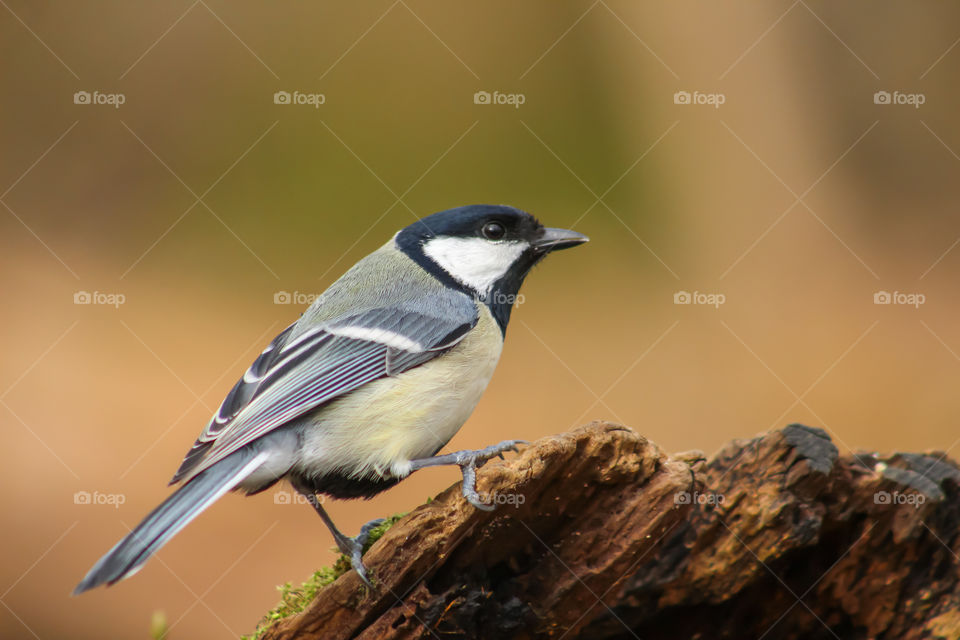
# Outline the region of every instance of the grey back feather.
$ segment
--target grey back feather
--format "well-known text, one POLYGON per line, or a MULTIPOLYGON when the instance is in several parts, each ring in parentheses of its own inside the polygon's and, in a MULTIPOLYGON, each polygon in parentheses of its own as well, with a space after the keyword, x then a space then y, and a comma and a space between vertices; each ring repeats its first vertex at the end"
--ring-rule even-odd
POLYGON ((278 335, 239 380, 186 456, 172 482, 187 480, 258 438, 364 384, 389 375, 396 375, 437 357, 457 343, 478 321, 477 303, 467 295, 444 286, 393 245, 393 240, 363 259, 319 296, 295 323, 278 335), (396 344, 349 336, 348 329, 387 331, 416 345, 399 349, 396 344))

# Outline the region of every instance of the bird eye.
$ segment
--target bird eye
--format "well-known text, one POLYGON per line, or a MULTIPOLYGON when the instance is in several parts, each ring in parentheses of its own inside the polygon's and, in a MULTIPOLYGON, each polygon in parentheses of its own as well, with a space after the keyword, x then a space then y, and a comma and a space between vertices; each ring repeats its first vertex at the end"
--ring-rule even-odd
POLYGON ((505 226, 498 222, 487 222, 482 228, 482 233, 485 238, 489 240, 498 240, 503 238, 506 232, 505 226))

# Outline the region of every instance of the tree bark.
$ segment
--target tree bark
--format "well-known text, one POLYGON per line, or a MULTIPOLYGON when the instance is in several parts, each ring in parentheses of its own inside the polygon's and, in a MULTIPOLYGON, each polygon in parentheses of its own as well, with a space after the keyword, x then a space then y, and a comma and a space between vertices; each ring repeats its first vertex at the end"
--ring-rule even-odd
POLYGON ((960 469, 942 453, 878 455, 861 453, 841 457, 825 431, 796 424, 753 439, 732 441, 708 462, 699 451, 671 456, 625 426, 596 422, 568 433, 542 439, 508 460, 489 463, 478 472, 478 489, 499 506, 492 512, 475 509, 461 497, 458 483, 396 523, 363 558, 378 582, 368 591, 352 570, 324 588, 302 613, 279 621, 263 635, 269 639, 554 638, 674 640, 681 638, 960 638, 960 579, 958 551, 960 469))

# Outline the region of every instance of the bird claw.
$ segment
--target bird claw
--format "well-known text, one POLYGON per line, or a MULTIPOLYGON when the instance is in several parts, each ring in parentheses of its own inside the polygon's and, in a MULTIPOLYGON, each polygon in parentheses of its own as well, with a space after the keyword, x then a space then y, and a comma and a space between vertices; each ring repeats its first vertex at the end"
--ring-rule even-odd
POLYGON ((496 508, 488 502, 484 502, 476 490, 476 469, 480 468, 489 460, 495 457, 504 458, 503 453, 508 451, 519 452, 517 445, 530 443, 523 440, 507 440, 480 450, 459 452, 457 465, 460 466, 463 475, 462 494, 465 499, 476 508, 485 511, 492 511, 496 508))
POLYGON ((362 561, 362 557, 364 552, 364 548, 369 540, 370 535, 373 530, 384 522, 385 518, 380 518, 370 521, 363 525, 359 534, 351 538, 344 537, 342 540, 337 540, 340 551, 350 559, 351 566, 356 572, 360 578, 368 587, 372 589, 373 585, 368 576, 367 570, 362 561))
POLYGON ((463 475, 462 494, 469 503, 479 509, 489 511, 494 509, 493 505, 482 500, 476 489, 476 469, 480 468, 490 459, 497 457, 503 458, 503 454, 508 451, 519 452, 518 445, 530 444, 524 440, 506 440, 479 450, 465 450, 427 458, 410 460, 410 472, 430 466, 451 465, 456 465, 460 468, 463 475))
POLYGON ((463 461, 459 466, 470 465, 480 469, 488 460, 497 457, 504 460, 504 453, 510 451, 515 452, 519 452, 518 445, 525 445, 530 443, 524 440, 507 440, 478 450, 461 452, 463 461))
POLYGON ((368 522, 362 526, 360 533, 354 538, 362 545, 360 546, 366 545, 370 535, 374 529, 386 522, 386 518, 378 518, 368 522))

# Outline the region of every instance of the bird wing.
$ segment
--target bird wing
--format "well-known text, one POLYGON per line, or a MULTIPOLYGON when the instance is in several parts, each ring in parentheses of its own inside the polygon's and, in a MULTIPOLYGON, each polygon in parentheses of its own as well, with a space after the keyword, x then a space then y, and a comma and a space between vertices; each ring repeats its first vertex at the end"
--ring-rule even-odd
POLYGON ((278 335, 254 362, 232 389, 185 458, 171 482, 187 480, 244 446, 298 417, 371 381, 400 373, 429 361, 451 348, 475 326, 478 320, 477 305, 467 296, 457 294, 460 299, 452 305, 449 297, 435 305, 418 305, 421 311, 397 306, 388 306, 330 320, 304 330, 296 322, 278 335), (430 314, 434 309, 442 309, 444 313, 430 314))

